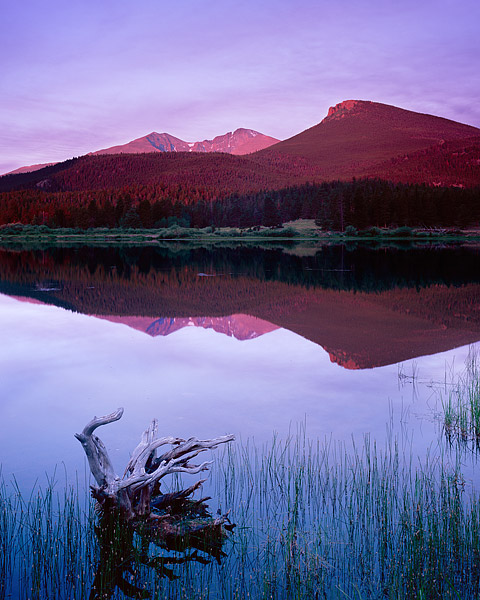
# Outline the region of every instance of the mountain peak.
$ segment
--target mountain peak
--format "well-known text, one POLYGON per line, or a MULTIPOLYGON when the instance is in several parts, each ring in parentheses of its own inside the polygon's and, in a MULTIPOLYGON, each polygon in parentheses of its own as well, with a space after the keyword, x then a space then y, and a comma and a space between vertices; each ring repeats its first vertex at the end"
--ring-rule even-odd
POLYGON ((154 131, 147 135, 132 141, 126 144, 100 150, 91 154, 99 154, 135 153, 154 152, 220 152, 239 155, 248 154, 268 147, 278 142, 278 140, 260 133, 251 129, 241 128, 216 137, 212 139, 194 142, 187 142, 168 133, 158 133, 154 131))
POLYGON ((374 103, 368 101, 354 100, 345 100, 329 108, 327 115, 322 122, 341 119, 346 117, 350 113, 356 113, 363 108, 365 108, 369 105, 374 104, 374 103))
POLYGON ((246 128, 237 128, 233 133, 233 135, 245 134, 250 137, 255 137, 262 134, 254 130, 246 128))
POLYGON ((350 99, 330 107, 327 116, 318 124, 295 136, 275 145, 268 153, 298 157, 317 168, 317 179, 347 179, 374 175, 378 177, 390 178, 390 166, 385 163, 394 159, 403 160, 404 156, 423 151, 430 151, 446 142, 453 142, 479 136, 480 129, 436 116, 413 111, 378 102, 350 99))

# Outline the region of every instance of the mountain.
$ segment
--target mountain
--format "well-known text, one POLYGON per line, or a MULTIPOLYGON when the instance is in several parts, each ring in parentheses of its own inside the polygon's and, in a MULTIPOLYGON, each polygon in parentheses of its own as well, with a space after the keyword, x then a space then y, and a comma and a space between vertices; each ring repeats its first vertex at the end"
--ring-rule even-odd
MULTIPOLYGON (((217 152, 238 155, 246 155, 266 148, 274 144, 278 143, 278 139, 260 133, 251 129, 239 128, 233 132, 229 132, 209 140, 205 140, 198 142, 186 142, 170 134, 153 132, 122 145, 118 145, 88 153, 88 155, 111 154, 131 154, 155 152, 199 152, 204 153, 217 152)), ((44 163, 20 167, 4 175, 15 175, 33 172, 60 163, 44 163)))
POLYGON ((472 187, 480 184, 480 129, 446 119, 369 101, 347 100, 330 108, 326 117, 317 125, 280 143, 252 130, 243 129, 203 142, 185 142, 168 134, 153 133, 123 146, 118 146, 28 173, 0 177, 0 192, 36 188, 46 192, 81 192, 122 189, 135 186, 129 193, 138 197, 138 186, 157 186, 149 193, 149 200, 158 200, 160 192, 183 204, 195 204, 197 199, 215 200, 238 194, 246 197, 240 201, 244 205, 250 195, 313 182, 374 178, 394 182, 425 184, 431 186, 472 187), (250 152, 265 144, 273 144, 258 151, 250 152))
POLYGON ((9 175, 22 174, 32 172, 57 164, 58 163, 40 163, 42 164, 38 164, 21 167, 7 173, 4 175, 9 175))
POLYGON ((229 316, 219 317, 159 317, 154 319, 146 317, 131 316, 95 315, 94 316, 116 323, 123 324, 146 333, 152 337, 161 336, 167 336, 186 327, 194 327, 206 329, 210 329, 241 341, 250 340, 275 330, 279 327, 267 321, 245 314, 234 314, 229 316))
POLYGON ((243 155, 264 149, 280 141, 250 129, 239 128, 233 132, 229 132, 224 135, 218 136, 211 140, 205 140, 198 142, 186 142, 167 133, 158 133, 154 132, 125 144, 99 150, 89 154, 111 154, 157 152, 200 152, 204 153, 219 152, 237 155, 243 155))
MULTIPOLYGON (((159 134, 155 132, 126 144, 97 151, 91 154, 106 154, 160 152, 219 152, 239 155, 254 154, 251 158, 259 171, 265 167, 264 161, 271 162, 282 158, 291 164, 300 161, 305 181, 312 178, 317 180, 348 179, 355 177, 377 177, 401 182, 455 185, 474 185, 480 183, 480 172, 471 174, 472 166, 478 170, 480 155, 480 129, 440 117, 416 112, 372 101, 347 100, 329 108, 327 116, 318 124, 282 142, 249 129, 243 129, 201 142, 186 142, 167 133, 159 134), (470 162, 465 155, 473 152, 470 162), (464 181, 466 171, 468 181, 464 181)), ((292 177, 292 183, 298 183, 298 177, 292 177)))
POLYGON ((439 117, 415 112, 376 102, 356 100, 347 100, 330 108, 326 117, 318 124, 260 153, 264 156, 284 155, 290 157, 297 157, 308 160, 309 164, 316 167, 317 178, 326 179, 345 179, 374 175, 388 175, 388 168, 379 169, 380 165, 386 161, 430 148, 441 146, 446 142, 465 140, 480 136, 480 129, 439 117))

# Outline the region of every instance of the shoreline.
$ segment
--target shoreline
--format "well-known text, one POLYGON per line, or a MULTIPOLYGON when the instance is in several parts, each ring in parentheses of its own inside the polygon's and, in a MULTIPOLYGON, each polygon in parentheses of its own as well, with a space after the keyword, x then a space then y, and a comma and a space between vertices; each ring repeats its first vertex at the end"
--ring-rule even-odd
POLYGON ((10 246, 19 244, 46 243, 57 245, 70 244, 98 244, 115 245, 122 244, 154 246, 163 242, 180 242, 219 243, 223 242, 258 243, 292 243, 307 242, 322 245, 334 243, 375 243, 383 246, 397 243, 415 245, 446 243, 480 243, 480 230, 474 229, 461 230, 457 229, 419 229, 409 228, 385 229, 371 228, 361 232, 349 233, 316 230, 301 223, 299 226, 288 224, 283 228, 244 229, 224 228, 212 231, 211 227, 196 229, 174 227, 166 229, 109 229, 103 228, 83 230, 63 229, 50 229, 43 225, 38 226, 17 224, 0 228, 0 245, 10 246))

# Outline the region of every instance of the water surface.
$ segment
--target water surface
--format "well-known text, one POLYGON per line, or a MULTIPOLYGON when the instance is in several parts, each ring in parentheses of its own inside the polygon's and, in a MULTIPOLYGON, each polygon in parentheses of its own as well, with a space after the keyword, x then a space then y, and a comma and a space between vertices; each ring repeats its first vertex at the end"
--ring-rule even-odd
POLYGON ((474 248, 347 248, 343 247, 203 248, 176 245, 159 248, 84 248, 0 253, 0 310, 2 391, 0 451, 4 476, 14 474, 27 485, 62 462, 69 474, 85 467, 81 449, 73 436, 92 417, 125 406, 123 421, 102 430, 102 435, 120 468, 151 418, 159 417, 161 434, 208 437, 229 433, 263 442, 275 432, 284 437, 300 423, 306 423, 308 436, 346 440, 367 433, 380 440, 386 435, 386 424, 407 418, 415 431, 412 442, 421 454, 437 437, 438 389, 460 369, 480 334, 478 249, 474 248))
MULTIPOLYGON (((99 430, 119 475, 151 418, 159 418, 159 435, 208 438, 232 432, 238 438, 230 459, 217 450, 211 476, 202 492, 212 496, 212 511, 231 508, 238 529, 225 547, 226 555, 220 564, 191 564, 175 584, 141 571, 135 574, 137 585, 149 584, 160 597, 204 598, 260 597, 268 587, 274 597, 289 599, 295 595, 294 580, 303 598, 312 584, 312 599, 321 587, 326 598, 337 598, 339 588, 352 597, 362 585, 383 597, 377 575, 361 571, 373 556, 372 570, 379 569, 371 542, 382 526, 382 510, 377 525, 369 512, 371 456, 378 457, 379 503, 387 492, 383 482, 393 482, 387 494, 393 523, 389 538, 396 539, 403 505, 423 481, 430 502, 445 481, 449 491, 438 496, 438 510, 451 513, 448 494, 461 494, 464 509, 478 480, 475 452, 458 452, 445 441, 441 406, 467 359, 480 349, 480 256, 477 247, 414 247, 265 245, 261 247, 198 247, 183 243, 144 248, 55 248, 39 250, 0 250, 0 386, 0 462, 7 495, 17 498, 17 487, 30 502, 17 503, 17 522, 2 539, 7 574, 0 591, 21 598, 78 597, 85 597, 100 566, 94 554, 98 542, 79 512, 70 526, 81 529, 75 540, 50 512, 43 521, 28 507, 46 507, 45 496, 36 501, 38 487, 53 482, 62 499, 66 483, 77 483, 72 506, 87 505, 88 470, 81 446, 74 437, 92 417, 125 407, 123 419, 99 430), (16 531, 19 541, 9 554, 8 541, 16 531), (344 494, 338 495, 334 477, 343 482, 344 494), (408 490, 397 506, 399 488, 408 490), (59 525, 60 534, 52 534, 52 522, 59 525), (39 584, 38 574, 46 571, 46 579, 39 584)), ((412 555, 402 536, 383 567, 406 592, 405 581, 412 555), (397 551, 405 552, 405 564, 397 562, 397 551)), ((456 562, 456 540, 442 546, 453 580, 463 574, 460 592, 470 591, 475 572, 456 562)), ((455 534, 458 521, 446 517, 439 524, 455 534)), ((411 537, 414 550, 418 523, 412 515, 411 537)), ((112 598, 125 598, 118 590, 112 598)))

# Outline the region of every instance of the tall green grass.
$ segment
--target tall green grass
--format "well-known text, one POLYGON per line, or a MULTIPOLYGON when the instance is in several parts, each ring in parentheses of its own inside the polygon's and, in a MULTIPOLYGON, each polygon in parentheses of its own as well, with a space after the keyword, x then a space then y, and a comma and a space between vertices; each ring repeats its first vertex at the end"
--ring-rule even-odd
POLYGON ((367 436, 361 448, 330 443, 311 442, 300 434, 284 441, 275 440, 261 451, 239 447, 229 449, 218 484, 218 494, 225 490, 224 502, 236 507, 233 518, 240 525, 232 543, 237 558, 230 566, 230 597, 243 597, 247 593, 256 598, 478 598, 480 570, 480 517, 478 496, 466 491, 459 465, 451 465, 442 456, 428 457, 419 465, 409 454, 402 454, 395 439, 381 450, 367 436))
MULTIPOLYGON (((377 599, 474 599, 480 595, 480 502, 477 494, 465 481, 459 464, 438 452, 420 461, 392 435, 381 449, 367 435, 360 445, 309 440, 302 429, 284 441, 276 437, 260 448, 249 442, 229 446, 214 464, 208 490, 221 510, 232 508, 231 518, 238 526, 225 544, 226 558, 220 563, 200 564, 192 554, 187 562, 176 564, 172 559, 183 560, 179 553, 168 556, 152 546, 147 550, 152 559, 149 565, 142 564, 138 543, 125 575, 129 582, 146 590, 152 598, 204 599, 377 599), (153 569, 160 557, 177 578, 172 580, 153 569)), ((95 572, 98 551, 94 529, 95 518, 85 493, 75 489, 57 493, 53 484, 25 499, 17 488, 10 489, 0 484, 0 536, 3 582, 0 597, 31 598, 88 598, 95 572)), ((125 598, 117 589, 112 598, 125 598)))
POLYGON ((2 477, 0 481, 0 565, 1 569, 0 598, 26 598, 31 599, 56 598, 87 599, 95 560, 96 546, 93 525, 94 516, 91 504, 85 493, 79 492, 79 486, 66 486, 57 491, 57 484, 51 478, 44 489, 36 488, 27 496, 21 492, 15 480, 7 485, 2 477))
POLYGON ((480 360, 477 353, 473 350, 468 355, 464 371, 451 383, 449 392, 441 395, 443 414, 444 428, 448 438, 452 441, 463 443, 472 443, 478 449, 480 445, 480 360))

